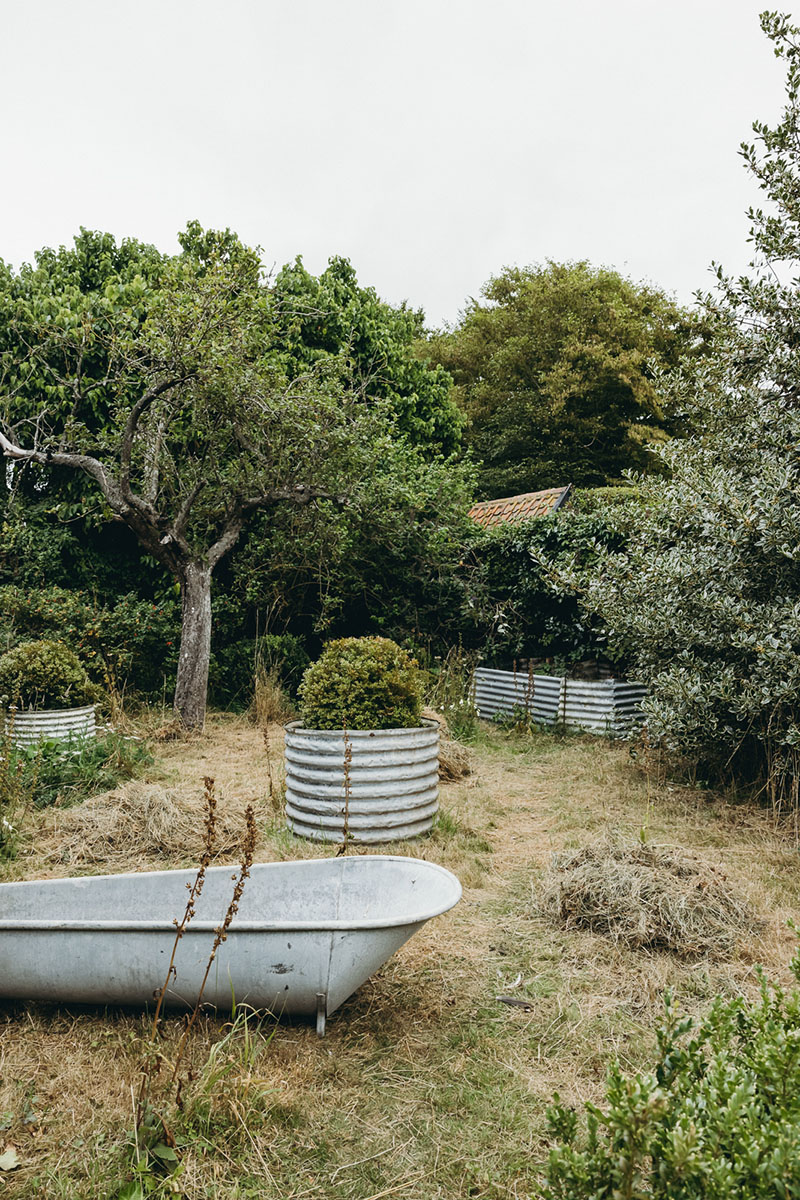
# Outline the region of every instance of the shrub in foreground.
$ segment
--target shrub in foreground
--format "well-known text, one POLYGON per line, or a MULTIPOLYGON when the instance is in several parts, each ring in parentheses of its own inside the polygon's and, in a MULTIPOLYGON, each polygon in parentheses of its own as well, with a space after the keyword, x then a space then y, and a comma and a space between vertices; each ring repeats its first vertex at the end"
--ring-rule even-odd
MULTIPOLYGON (((605 1108, 587 1104, 583 1118, 561 1104, 557 1095, 547 1117, 558 1143, 550 1155, 542 1200, 742 1200, 800 1198, 800 993, 762 985, 760 1002, 718 997, 709 1014, 698 1023, 679 1017, 670 1001, 658 1037, 658 1058, 652 1071, 629 1078, 616 1063, 608 1073, 605 1108)), ((800 953, 792 963, 793 974, 800 980, 800 953)))
POLYGON ((319 659, 305 672, 300 689, 302 720, 306 727, 324 730, 404 728, 418 726, 421 720, 422 698, 422 679, 416 660, 393 641, 378 637, 339 639, 328 644, 319 659))

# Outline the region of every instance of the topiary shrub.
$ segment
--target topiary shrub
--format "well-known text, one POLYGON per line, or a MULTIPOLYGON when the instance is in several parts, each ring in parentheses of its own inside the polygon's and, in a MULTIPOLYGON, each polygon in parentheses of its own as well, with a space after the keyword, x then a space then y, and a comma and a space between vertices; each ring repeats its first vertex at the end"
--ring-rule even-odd
POLYGON ((319 659, 306 670, 299 691, 302 701, 300 713, 305 727, 319 730, 409 728, 420 726, 422 704, 422 680, 417 661, 393 641, 379 637, 339 639, 328 644, 319 659))
POLYGON ((91 682, 77 655, 63 644, 47 640, 24 642, 0 656, 0 705, 14 705, 26 709, 65 709, 87 705, 98 699, 98 689, 91 682))

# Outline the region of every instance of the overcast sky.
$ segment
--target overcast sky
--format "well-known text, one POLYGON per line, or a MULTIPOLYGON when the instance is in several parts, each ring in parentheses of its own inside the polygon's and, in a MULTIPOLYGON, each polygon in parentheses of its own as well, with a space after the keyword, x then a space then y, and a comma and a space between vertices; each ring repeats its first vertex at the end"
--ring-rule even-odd
POLYGON ((0 0, 2 185, 0 192, 0 257, 17 266, 42 246, 69 243, 81 225, 177 249, 176 233, 193 217, 208 227, 231 227, 278 266, 299 254, 316 274, 334 253, 351 258, 360 279, 388 300, 424 307, 430 325, 455 320, 466 300, 505 265, 583 258, 656 283, 687 302, 696 288, 710 286, 710 260, 740 271, 748 261, 746 207, 760 195, 737 155, 754 119, 775 120, 782 109, 784 70, 758 26, 758 0, 264 0, 0 0))

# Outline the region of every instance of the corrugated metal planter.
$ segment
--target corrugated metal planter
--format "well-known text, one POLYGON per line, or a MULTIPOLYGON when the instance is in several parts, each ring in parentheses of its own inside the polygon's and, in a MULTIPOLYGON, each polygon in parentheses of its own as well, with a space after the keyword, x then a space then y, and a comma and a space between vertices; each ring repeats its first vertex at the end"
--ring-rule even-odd
POLYGON ((559 724, 570 729, 622 734, 641 718, 641 702, 647 691, 642 685, 615 680, 587 681, 482 668, 475 671, 475 703, 480 717, 491 718, 501 714, 510 714, 516 709, 527 712, 535 722, 546 725, 559 724))
POLYGON ((439 727, 434 720, 415 728, 346 732, 351 757, 346 769, 345 731, 322 731, 304 728, 301 722, 291 722, 286 728, 285 743, 286 773, 286 814, 288 826, 295 834, 320 841, 343 841, 346 835, 360 843, 388 842, 416 837, 430 831, 438 806, 438 767, 439 727))
POLYGON ((11 730, 12 740, 15 745, 23 747, 33 745, 44 739, 58 740, 91 738, 95 736, 95 705, 61 710, 18 710, 12 715, 7 715, 5 721, 6 731, 11 730))

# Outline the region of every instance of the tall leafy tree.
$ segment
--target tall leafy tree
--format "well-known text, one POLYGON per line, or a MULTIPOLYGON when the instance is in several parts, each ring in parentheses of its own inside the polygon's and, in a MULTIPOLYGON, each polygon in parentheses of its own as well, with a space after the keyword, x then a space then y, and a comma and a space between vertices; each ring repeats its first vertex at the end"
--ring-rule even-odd
MULTIPOLYGON (((149 284, 142 274, 103 279, 98 288, 64 287, 51 262, 39 259, 48 286, 4 290, 7 338, 4 356, 0 448, 17 469, 64 469, 84 475, 108 515, 132 531, 144 551, 171 574, 181 587, 182 631, 174 706, 178 717, 191 728, 204 718, 210 651, 212 574, 234 547, 251 516, 283 507, 350 504, 386 460, 386 440, 397 438, 395 413, 379 398, 368 404, 360 392, 344 386, 336 363, 322 362, 314 371, 288 371, 276 334, 274 302, 262 276, 258 255, 229 234, 208 234, 192 225, 185 236, 183 254, 157 262, 149 284)), ((419 456, 407 445, 408 460, 419 456)))
POLYGON ((677 400, 693 408, 694 434, 664 450, 672 478, 645 486, 646 504, 633 523, 626 553, 611 558, 588 584, 588 603, 604 617, 617 645, 629 654, 641 679, 649 685, 648 715, 651 734, 690 759, 714 782, 731 776, 754 781, 779 810, 788 807, 800 817, 800 365, 800 86, 800 30, 779 14, 764 13, 761 26, 787 67, 787 104, 777 125, 754 124, 755 140, 741 147, 745 163, 765 193, 766 205, 748 212, 755 255, 750 275, 732 280, 719 271, 719 289, 706 299, 706 311, 717 327, 713 353, 695 372, 676 381, 677 400))
POLYGON ((353 266, 344 258, 334 256, 319 277, 312 276, 299 258, 279 271, 272 290, 277 336, 289 375, 302 374, 321 362, 336 368, 346 386, 361 393, 367 400, 384 400, 394 415, 398 431, 429 453, 453 453, 459 446, 463 417, 450 396, 451 380, 442 367, 423 360, 414 350, 424 330, 424 313, 402 304, 395 308, 379 298, 373 288, 360 286, 353 266))
POLYGON ((487 498, 566 484, 596 485, 616 481, 626 468, 651 469, 656 464, 649 447, 676 428, 676 415, 665 409, 653 376, 674 367, 682 354, 696 342, 694 319, 657 288, 628 281, 614 271, 580 262, 506 269, 484 286, 481 300, 470 303, 457 327, 433 337, 426 350, 455 377, 457 398, 468 419, 466 439, 480 465, 480 491, 487 498))

